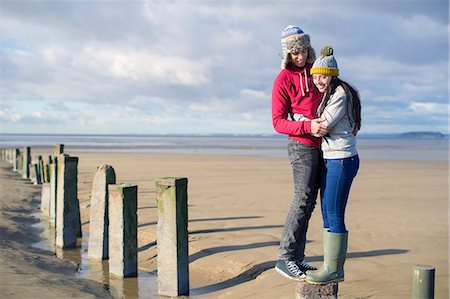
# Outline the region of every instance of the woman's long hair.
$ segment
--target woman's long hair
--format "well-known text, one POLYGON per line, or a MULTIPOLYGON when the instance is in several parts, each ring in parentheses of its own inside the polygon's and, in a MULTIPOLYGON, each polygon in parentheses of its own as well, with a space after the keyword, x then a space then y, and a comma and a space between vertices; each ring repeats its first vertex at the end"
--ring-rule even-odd
POLYGON ((360 131, 361 125, 361 103, 359 94, 357 90, 352 86, 346 82, 337 77, 333 77, 328 88, 325 93, 318 115, 321 116, 331 96, 335 91, 338 86, 342 86, 347 95, 347 114, 353 116, 353 120, 349 117, 350 124, 353 128, 354 132, 360 131))

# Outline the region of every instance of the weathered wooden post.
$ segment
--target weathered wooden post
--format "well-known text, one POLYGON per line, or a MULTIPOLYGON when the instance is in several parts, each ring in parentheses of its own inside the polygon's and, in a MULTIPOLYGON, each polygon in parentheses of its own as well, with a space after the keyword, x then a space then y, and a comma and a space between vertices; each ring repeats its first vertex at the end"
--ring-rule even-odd
POLYGON ((22 177, 28 179, 30 178, 30 172, 31 154, 31 148, 26 146, 23 148, 22 155, 22 159, 23 157, 22 164, 22 168, 23 166, 22 173, 22 177))
POLYGON ((30 168, 30 180, 36 185, 40 185, 42 182, 41 170, 40 165, 40 161, 42 160, 42 156, 38 155, 37 156, 33 156, 31 161, 30 168))
POLYGON ((434 299, 435 272, 435 267, 427 265, 415 265, 413 275, 412 299, 434 299))
POLYGON ((108 235, 109 224, 108 205, 108 185, 116 183, 116 176, 113 167, 108 165, 101 165, 98 169, 94 177, 91 196, 90 217, 88 251, 88 257, 94 259, 108 259, 109 255, 108 244, 109 240, 108 235))
POLYGON ((304 281, 298 283, 296 287, 296 299, 338 299, 338 283, 336 282, 322 285, 316 284, 310 284, 304 281))
POLYGON ((64 144, 56 144, 54 148, 54 156, 58 157, 59 156, 64 153, 64 144))
POLYGON ((42 216, 46 217, 47 218, 49 217, 50 199, 50 183, 44 183, 42 184, 41 195, 41 210, 42 216))
POLYGON ((18 163, 18 172, 22 177, 23 173, 23 151, 21 150, 19 150, 18 163))
POLYGON ((188 181, 187 178, 177 178, 169 177, 156 180, 158 216, 157 234, 158 286, 159 295, 170 296, 189 295, 189 272, 188 249, 188 232, 187 227, 188 219, 187 198, 188 200, 187 185, 188 181))
POLYGON ((53 162, 53 159, 51 155, 49 155, 46 162, 45 161, 44 165, 45 163, 44 168, 45 182, 50 182, 50 166, 53 162))
POLYGON ((80 234, 81 230, 80 217, 80 213, 77 188, 77 175, 78 157, 71 157, 67 155, 61 155, 58 157, 57 192, 56 217, 56 245, 61 248, 76 247, 77 243, 77 238, 80 234))
POLYGON ((14 149, 13 150, 13 171, 17 172, 19 167, 19 164, 20 150, 16 148, 14 149))
POLYGON ((41 184, 41 180, 39 168, 39 164, 35 163, 32 163, 31 166, 30 180, 32 181, 34 185, 39 185, 41 184))
POLYGON ((38 158, 38 165, 40 178, 40 182, 43 183, 45 182, 45 175, 44 162, 41 155, 39 155, 38 158))
POLYGON ((30 171, 29 180, 34 184, 36 184, 35 165, 36 164, 31 163, 30 166, 30 171))
POLYGON ((137 276, 138 271, 137 264, 137 186, 126 184, 108 185, 109 199, 109 209, 108 207, 109 219, 113 220, 109 224, 109 270, 112 274, 123 277, 137 276))
POLYGON ((16 150, 17 149, 14 148, 10 149, 10 163, 13 164, 15 163, 15 154, 16 150))
POLYGON ((50 177, 49 173, 50 169, 49 168, 49 164, 45 163, 43 167, 44 167, 44 171, 43 182, 48 183, 50 182, 50 177))
POLYGON ((55 224, 56 224, 56 218, 57 196, 57 188, 58 172, 57 163, 58 159, 55 157, 52 164, 50 164, 50 193, 49 214, 49 222, 55 224))

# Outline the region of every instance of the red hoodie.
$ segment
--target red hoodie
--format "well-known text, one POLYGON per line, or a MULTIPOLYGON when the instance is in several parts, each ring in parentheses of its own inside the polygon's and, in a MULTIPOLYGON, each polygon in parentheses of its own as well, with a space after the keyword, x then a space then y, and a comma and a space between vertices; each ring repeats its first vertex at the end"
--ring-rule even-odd
POLYGON ((289 114, 297 113, 302 114, 310 119, 316 118, 316 112, 321 100, 321 94, 313 85, 311 76, 309 74, 312 64, 306 64, 304 68, 299 68, 290 62, 279 74, 274 81, 272 92, 272 118, 274 129, 279 133, 284 134, 288 134, 289 138, 295 140, 304 144, 320 148, 321 139, 311 136, 311 121, 292 121, 287 119, 289 114))

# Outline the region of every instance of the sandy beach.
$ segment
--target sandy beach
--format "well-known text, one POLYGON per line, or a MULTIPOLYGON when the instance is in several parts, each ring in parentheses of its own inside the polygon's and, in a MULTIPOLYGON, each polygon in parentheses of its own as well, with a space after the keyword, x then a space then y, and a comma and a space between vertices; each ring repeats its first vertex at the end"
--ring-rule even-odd
MULTIPOLYGON (((75 152, 66 147, 66 153, 79 157, 78 174, 78 196, 80 200, 82 229, 87 234, 89 230, 89 207, 92 182, 97 166, 108 164, 114 167, 118 182, 138 184, 138 221, 139 271, 142 275, 156 272, 156 227, 157 215, 154 180, 163 176, 188 177, 189 215, 189 241, 191 298, 294 298, 295 283, 284 278, 274 271, 279 240, 287 211, 293 195, 291 169, 287 158, 227 155, 172 155, 136 153, 107 153, 75 152)), ((346 222, 349 233, 349 248, 345 267, 347 280, 339 285, 339 298, 411 298, 413 268, 416 263, 436 266, 435 299, 449 297, 448 162, 368 160, 362 160, 360 170, 352 188, 346 215, 346 222)), ((105 298, 108 294, 100 281, 76 278, 77 265, 31 247, 32 242, 38 242, 39 230, 30 226, 37 221, 31 214, 39 212, 38 204, 40 187, 21 179, 3 162, 1 182, 1 216, 2 245, 1 256, 3 272, 0 295, 4 298, 14 290, 19 296, 13 298, 29 298, 25 289, 20 287, 32 282, 36 284, 36 289, 50 289, 57 294, 80 291, 80 296, 67 294, 68 298, 105 298), (36 268, 27 261, 42 258, 47 269, 36 268), (48 279, 33 272, 46 274, 54 266, 62 269, 48 279), (7 278, 13 272, 23 283, 17 285, 7 278), (18 262, 12 261, 11 255, 15 256, 18 262)), ((318 204, 311 219, 306 252, 308 261, 319 267, 322 262, 321 218, 318 204)), ((32 148, 32 155, 50 155, 50 150, 32 148)), ((141 292, 122 297, 149 298, 141 292)))

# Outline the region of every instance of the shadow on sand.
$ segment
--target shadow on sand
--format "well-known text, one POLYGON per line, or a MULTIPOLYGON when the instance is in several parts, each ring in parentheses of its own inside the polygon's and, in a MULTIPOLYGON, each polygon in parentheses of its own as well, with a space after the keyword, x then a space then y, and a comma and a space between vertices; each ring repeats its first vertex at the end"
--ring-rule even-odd
MULTIPOLYGON (((214 221, 233 220, 248 219, 252 219, 263 218, 260 216, 244 216, 240 217, 229 217, 215 218, 211 218, 193 219, 187 221, 189 222, 201 222, 214 221)), ((142 223, 138 225, 138 228, 154 225, 158 224, 157 223, 157 221, 153 221, 153 222, 142 223)))
POLYGON ((239 245, 223 246, 215 247, 204 249, 189 256, 189 261, 190 263, 198 259, 218 253, 222 252, 233 251, 243 250, 250 249, 259 248, 267 246, 275 246, 279 244, 279 242, 271 241, 273 242, 267 242, 255 243, 244 245, 239 245))
MULTIPOLYGON (((202 230, 197 231, 189 232, 189 234, 210 233, 218 232, 231 231, 235 231, 249 229, 258 229, 276 227, 282 227, 277 225, 273 226, 249 227, 240 227, 224 229, 220 229, 202 230)), ((242 216, 240 217, 232 217, 212 218, 208 218, 196 219, 188 220, 188 222, 197 222, 216 221, 231 220, 248 219, 263 218, 260 216, 242 216)), ((138 248, 138 252, 144 251, 156 245, 158 243, 155 241, 138 248)), ((153 225, 157 225, 157 220, 152 222, 148 222, 139 224, 137 228, 140 228, 153 225)), ((237 249, 229 249, 225 251, 235 250, 239 250, 237 249)), ((207 254, 208 255, 221 251, 215 251, 215 252, 207 254)), ((208 249, 207 248, 208 252, 212 249, 208 249)), ((228 247, 234 247, 233 245, 228 247)), ((252 246, 247 248, 253 248, 252 246)), ((267 244, 263 246, 268 246, 267 244)))
MULTIPOLYGON (((214 284, 202 287, 191 289, 191 295, 200 295, 205 294, 216 291, 225 289, 254 279, 264 272, 275 267, 276 261, 268 261, 254 266, 236 277, 214 284)), ((368 257, 388 255, 403 254, 408 252, 410 250, 400 249, 384 249, 382 250, 376 250, 364 252, 353 252, 347 254, 347 259, 352 258, 368 257)), ((312 262, 315 261, 323 261, 323 256, 308 257, 308 261, 312 262)))

